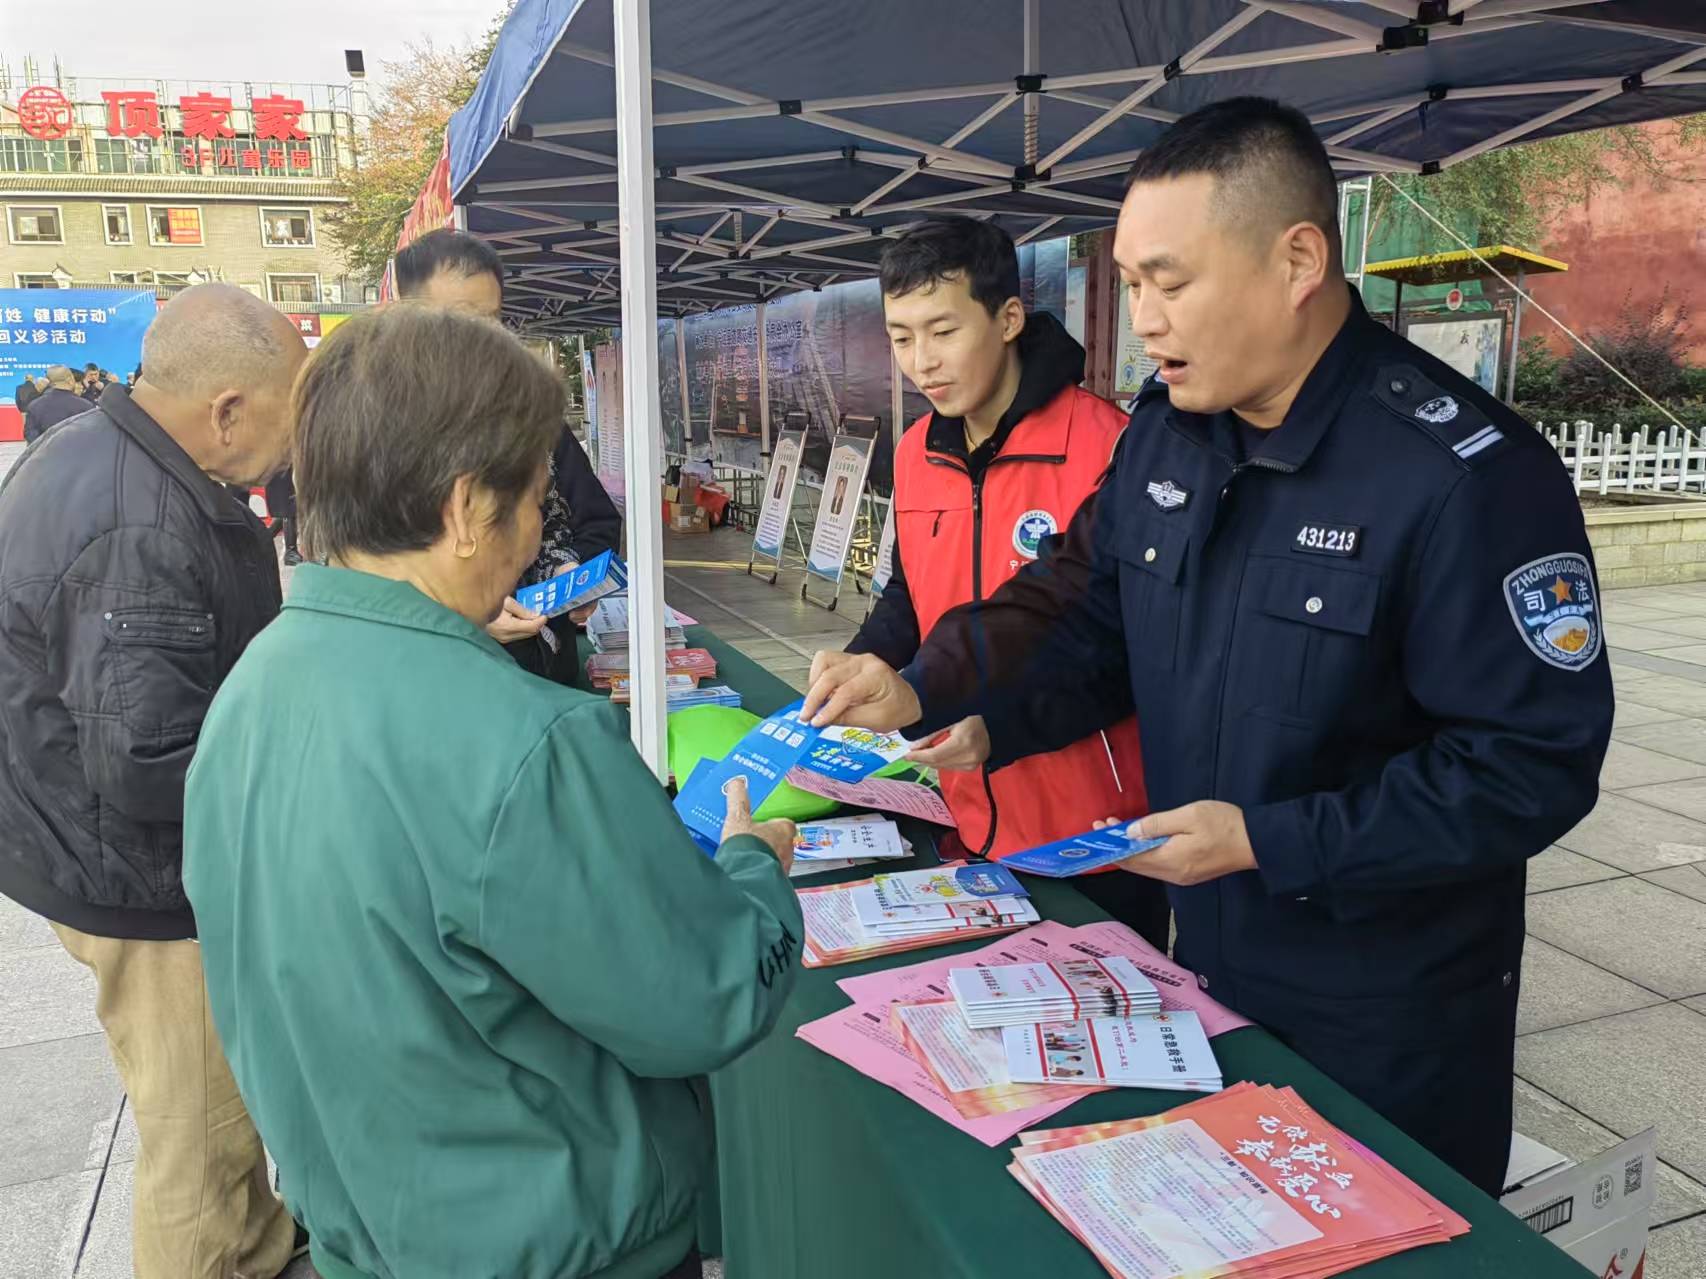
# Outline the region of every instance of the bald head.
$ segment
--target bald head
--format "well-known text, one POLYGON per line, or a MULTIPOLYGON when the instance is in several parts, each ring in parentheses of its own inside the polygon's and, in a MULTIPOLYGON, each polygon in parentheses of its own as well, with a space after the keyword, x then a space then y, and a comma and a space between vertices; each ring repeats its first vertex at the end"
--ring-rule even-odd
POLYGON ((288 385, 306 349, 293 324, 277 309, 242 289, 229 284, 211 283, 194 286, 173 297, 160 311, 144 336, 142 352, 148 382, 169 394, 184 398, 209 398, 227 389, 263 387, 283 378, 288 385))
POLYGON ((143 373, 132 395, 133 400, 187 451, 204 471, 220 482, 248 485, 263 483, 286 466, 290 445, 288 406, 291 387, 307 350, 293 323, 271 305, 235 286, 214 283, 195 286, 175 296, 159 313, 143 337, 143 373))
POLYGON ((70 390, 75 388, 76 382, 75 376, 70 368, 64 365, 52 365, 45 370, 47 381, 50 386, 70 390))

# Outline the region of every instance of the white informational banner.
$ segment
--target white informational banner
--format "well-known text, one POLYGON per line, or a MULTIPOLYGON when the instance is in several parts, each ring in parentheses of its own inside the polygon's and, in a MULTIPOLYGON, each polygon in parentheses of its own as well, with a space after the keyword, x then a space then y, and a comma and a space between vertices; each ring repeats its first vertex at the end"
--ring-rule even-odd
POLYGON ((881 597, 892 575, 895 550, 895 528, 894 505, 892 499, 888 504, 887 511, 880 539, 876 563, 871 582, 871 592, 873 602, 881 597))
POLYGON ((1143 383, 1158 366, 1157 362, 1148 357, 1144 340, 1132 331, 1128 289, 1121 283, 1114 293, 1115 305, 1119 318, 1117 331, 1119 337, 1115 370, 1114 394, 1121 397, 1135 395, 1143 383))
POLYGON ((625 472, 624 441, 622 422, 622 399, 623 383, 620 344, 607 342, 596 349, 596 409, 598 416, 598 472, 606 487, 622 486, 625 472))
POLYGON ((833 443, 825 475, 816 524, 807 557, 807 573, 836 584, 839 589, 847 553, 850 548, 875 441, 867 436, 838 435, 833 443))
POLYGON ((754 552, 780 562, 790 518, 805 436, 803 431, 790 430, 781 433, 773 453, 760 512, 755 528, 753 548, 754 552))
POLYGON ((598 457, 600 433, 597 415, 598 395, 593 350, 585 346, 583 341, 580 356, 583 397, 583 418, 591 447, 591 457, 598 457))
POLYGON ((1415 319, 1408 322, 1404 335, 1409 341, 1438 358, 1478 384, 1490 394, 1497 394, 1501 354, 1504 344, 1504 318, 1499 313, 1443 319, 1415 319))

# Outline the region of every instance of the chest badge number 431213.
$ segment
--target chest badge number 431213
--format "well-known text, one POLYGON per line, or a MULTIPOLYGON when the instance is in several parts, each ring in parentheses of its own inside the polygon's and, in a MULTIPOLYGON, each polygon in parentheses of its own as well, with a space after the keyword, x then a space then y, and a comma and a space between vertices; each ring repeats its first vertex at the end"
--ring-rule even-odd
POLYGON ((1602 638, 1593 577, 1585 556, 1568 553, 1536 559, 1510 573, 1503 582, 1506 602, 1520 633, 1532 651, 1546 663, 1565 670, 1580 670, 1590 665, 1601 652, 1602 638))
POLYGON ((1359 552, 1362 531, 1360 527, 1309 523, 1302 526, 1293 540, 1292 549, 1298 552, 1352 558, 1359 552))

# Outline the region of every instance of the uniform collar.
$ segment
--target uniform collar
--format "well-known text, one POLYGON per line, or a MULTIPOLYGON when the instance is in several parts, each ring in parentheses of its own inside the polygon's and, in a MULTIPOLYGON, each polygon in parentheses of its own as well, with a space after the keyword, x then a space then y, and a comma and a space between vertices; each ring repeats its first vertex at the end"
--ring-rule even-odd
POLYGON ((126 389, 115 385, 107 388, 97 406, 162 469, 187 491, 208 520, 222 524, 249 525, 254 517, 228 490, 201 470, 183 448, 133 400, 126 389))
MULTIPOLYGON (((1302 469, 1335 419, 1356 383, 1359 371, 1365 367, 1364 353, 1385 329, 1369 316, 1356 289, 1350 287, 1350 309, 1343 324, 1307 376, 1281 424, 1267 440, 1259 456, 1262 466, 1290 471, 1302 469)), ((1213 417, 1173 412, 1168 420, 1194 437, 1212 443, 1218 434, 1229 438, 1237 429, 1230 412, 1213 417)))
POLYGON ((501 659, 509 660, 502 647, 482 628, 430 598, 411 584, 355 570, 306 562, 296 569, 284 610, 294 609, 350 617, 465 640, 501 659))

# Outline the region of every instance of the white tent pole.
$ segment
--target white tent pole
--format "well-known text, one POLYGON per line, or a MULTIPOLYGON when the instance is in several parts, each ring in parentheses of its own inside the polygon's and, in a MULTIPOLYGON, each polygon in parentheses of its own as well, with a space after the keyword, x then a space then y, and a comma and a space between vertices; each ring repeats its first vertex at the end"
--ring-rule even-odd
POLYGON ((656 233, 652 149, 650 0, 613 0, 618 156, 622 324, 626 507, 628 548, 632 739, 637 751, 662 782, 667 779, 667 706, 664 675, 664 620, 661 488, 662 459, 658 381, 656 233))

